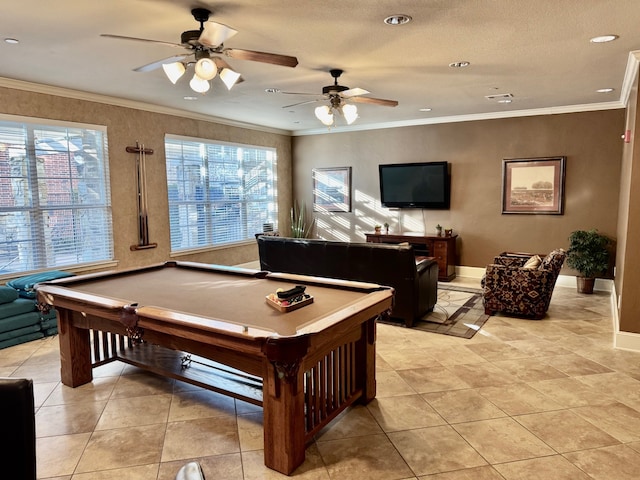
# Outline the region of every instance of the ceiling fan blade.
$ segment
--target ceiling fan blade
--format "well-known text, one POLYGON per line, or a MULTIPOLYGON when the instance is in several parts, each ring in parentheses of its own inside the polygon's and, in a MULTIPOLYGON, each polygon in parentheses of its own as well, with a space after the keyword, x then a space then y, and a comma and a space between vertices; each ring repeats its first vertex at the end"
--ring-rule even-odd
POLYGON ((210 21, 204 24, 204 29, 199 37, 198 42, 203 45, 209 47, 216 47, 224 43, 224 42, 238 33, 238 31, 226 25, 210 21))
POLYGON ((226 56, 243 60, 255 61, 290 67, 294 67, 299 63, 296 57, 270 53, 239 49, 228 48, 223 51, 226 56))
POLYGON ((219 57, 211 57, 214 62, 219 69, 226 68, 227 68, 231 69, 230 65, 223 59, 219 57))
POLYGON ((340 93, 342 97, 346 98, 350 98, 356 96, 364 95, 370 93, 370 92, 364 89, 360 88, 353 88, 344 91, 340 93))
MULTIPOLYGON (((219 57, 212 57, 212 59, 216 65, 216 67, 220 70, 221 70, 226 68, 230 70, 235 71, 226 61, 219 57)), ((234 83, 240 83, 244 81, 244 79, 240 76, 236 82, 234 83)))
POLYGON ((141 66, 134 69, 134 71, 139 72, 146 72, 154 70, 160 67, 164 64, 179 62, 190 56, 187 54, 183 55, 178 55, 159 60, 152 63, 141 66))
POLYGON ((112 38, 126 40, 130 40, 142 42, 162 44, 164 45, 176 47, 185 48, 185 46, 181 44, 147 39, 132 37, 116 35, 108 34, 100 34, 101 37, 112 38))
POLYGON ((324 99, 313 99, 315 100, 310 100, 296 103, 294 104, 284 106, 281 108, 289 108, 302 105, 313 103, 323 100, 324 99))
POLYGON ((378 105, 385 106, 394 107, 398 105, 398 101, 390 100, 376 98, 366 97, 362 97, 358 96, 350 98, 350 101, 358 103, 365 103, 378 105))
POLYGON ((289 92, 279 91, 275 93, 289 95, 305 95, 310 96, 310 95, 314 96, 318 96, 318 93, 314 93, 298 92, 289 92))

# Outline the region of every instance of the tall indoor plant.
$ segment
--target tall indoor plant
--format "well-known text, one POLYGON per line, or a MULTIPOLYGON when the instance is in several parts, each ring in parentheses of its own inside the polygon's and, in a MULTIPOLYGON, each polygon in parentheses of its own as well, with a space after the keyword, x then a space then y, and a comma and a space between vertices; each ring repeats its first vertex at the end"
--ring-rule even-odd
POLYGON ((608 270, 610 254, 609 249, 612 241, 606 236, 600 233, 595 229, 589 230, 578 230, 571 233, 569 237, 569 247, 567 251, 567 265, 576 270, 581 274, 577 278, 577 288, 579 293, 593 293, 593 289, 596 277, 604 274, 608 270))
POLYGON ((309 220, 306 213, 306 208, 304 202, 299 205, 295 200, 290 212, 291 226, 291 237, 296 238, 308 238, 316 220, 312 218, 309 220))

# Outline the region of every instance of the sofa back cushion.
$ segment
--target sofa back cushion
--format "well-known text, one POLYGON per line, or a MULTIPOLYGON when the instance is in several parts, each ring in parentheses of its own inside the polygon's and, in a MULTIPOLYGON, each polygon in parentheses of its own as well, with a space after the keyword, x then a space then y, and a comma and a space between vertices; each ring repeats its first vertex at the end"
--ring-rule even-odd
POLYGON ((260 268, 267 271, 302 274, 391 285, 399 281, 414 281, 417 276, 414 252, 412 246, 405 246, 365 243, 357 243, 281 237, 258 237, 260 268))

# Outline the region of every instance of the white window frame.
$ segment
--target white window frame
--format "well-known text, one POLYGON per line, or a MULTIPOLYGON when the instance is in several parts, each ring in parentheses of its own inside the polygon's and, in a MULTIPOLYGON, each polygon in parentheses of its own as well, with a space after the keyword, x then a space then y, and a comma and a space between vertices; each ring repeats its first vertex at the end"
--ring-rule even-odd
POLYGON ((166 134, 165 139, 165 151, 171 244, 171 254, 176 255, 201 250, 239 245, 255 240, 255 234, 270 229, 277 230, 277 152, 275 148, 166 134))
POLYGON ((0 248, 10 249, 0 261, 0 279, 39 271, 83 266, 113 264, 114 258, 107 133, 106 126, 92 125, 28 117, 0 114, 0 146, 7 149, 3 169, 0 173, 2 188, 7 197, 0 200, 0 248), (66 173, 47 171, 47 148, 51 148, 52 154, 65 157, 68 169, 66 173), (97 141, 93 145, 76 143, 77 133, 92 134, 97 141), (36 132, 56 132, 56 137, 46 137, 47 142, 36 138, 36 132), (13 260, 8 259, 12 251, 15 255, 13 260), (55 145, 44 145, 51 140, 55 145), (62 218, 68 222, 63 227, 62 218), (57 188, 52 193, 52 185, 57 188))

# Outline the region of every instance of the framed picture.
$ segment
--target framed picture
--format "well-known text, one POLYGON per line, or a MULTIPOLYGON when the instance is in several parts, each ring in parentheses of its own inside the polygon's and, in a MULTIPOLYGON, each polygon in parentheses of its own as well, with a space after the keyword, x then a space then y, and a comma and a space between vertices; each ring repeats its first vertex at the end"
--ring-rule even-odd
POLYGON ((351 212, 351 167, 335 167, 333 168, 321 168, 313 169, 312 173, 313 183, 313 212, 351 212))
POLYGON ((502 200, 502 214, 554 214, 563 215, 564 195, 565 169, 566 157, 559 157, 530 158, 522 159, 503 159, 502 200))

